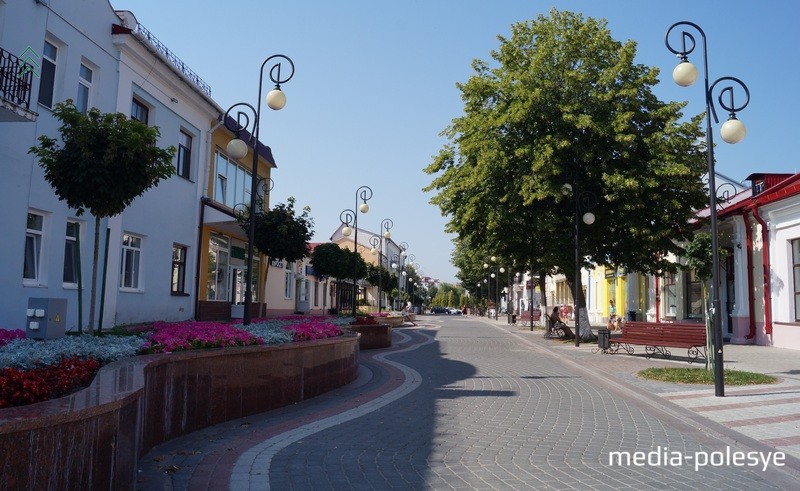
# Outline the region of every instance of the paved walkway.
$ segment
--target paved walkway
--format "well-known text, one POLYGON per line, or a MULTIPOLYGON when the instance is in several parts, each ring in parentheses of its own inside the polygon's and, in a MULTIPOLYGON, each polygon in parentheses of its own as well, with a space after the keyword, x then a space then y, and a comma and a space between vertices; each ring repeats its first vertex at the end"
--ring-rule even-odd
MULTIPOLYGON (((542 338, 541 331, 533 332, 482 318, 441 316, 422 318, 417 327, 397 330, 393 348, 363 352, 358 380, 348 386, 299 404, 199 431, 157 447, 141 460, 139 489, 697 489, 796 489, 800 461, 790 455, 783 466, 698 465, 699 455, 724 457, 724 452, 776 451, 764 442, 740 433, 743 423, 734 429, 709 419, 710 414, 730 409, 700 409, 712 388, 699 390, 639 380, 634 375, 640 366, 676 363, 628 356, 593 353, 590 344, 579 348, 542 338), (648 458, 664 456, 662 465, 614 465, 609 452, 653 452, 648 458)), ((783 399, 790 399, 792 390, 770 386, 783 399)), ((732 349, 726 358, 737 361, 732 349)))

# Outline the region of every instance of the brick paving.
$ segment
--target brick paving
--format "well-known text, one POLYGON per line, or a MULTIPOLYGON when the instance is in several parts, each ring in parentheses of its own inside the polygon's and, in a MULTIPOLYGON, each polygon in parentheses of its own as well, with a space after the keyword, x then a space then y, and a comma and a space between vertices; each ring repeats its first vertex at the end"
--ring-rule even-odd
MULTIPOLYGON (((603 356, 587 344, 579 348, 542 338, 541 331, 532 332, 478 317, 421 317, 417 327, 397 330, 393 348, 363 352, 358 380, 349 386, 289 407, 199 431, 157 447, 141 460, 139 489, 698 489, 796 489, 800 461, 790 455, 783 467, 701 466, 697 471, 688 459, 698 452, 775 451, 763 440, 741 434, 739 430, 773 424, 797 424, 789 412, 765 416, 791 418, 769 423, 736 426, 736 431, 707 416, 717 410, 696 411, 711 404, 741 404, 738 397, 765 397, 753 392, 706 402, 709 390, 644 381, 634 375, 643 366, 676 364, 620 354, 603 356), (682 465, 609 465, 609 451, 649 452, 666 450, 687 456, 682 465)), ((781 389, 776 399, 790 399, 792 388, 781 389)), ((746 421, 759 415, 738 418, 746 421)))

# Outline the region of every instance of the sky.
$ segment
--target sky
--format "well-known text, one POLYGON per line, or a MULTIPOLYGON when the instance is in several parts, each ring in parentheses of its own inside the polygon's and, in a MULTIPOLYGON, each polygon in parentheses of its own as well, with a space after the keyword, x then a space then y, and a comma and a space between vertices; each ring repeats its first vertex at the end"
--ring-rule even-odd
MULTIPOLYGON (((672 83, 671 73, 678 59, 664 45, 664 34, 674 22, 690 21, 701 26, 707 36, 710 82, 727 75, 741 79, 750 89, 751 102, 737 117, 747 125, 747 137, 737 145, 722 144, 715 124, 717 172, 740 182, 753 172, 800 172, 797 125, 791 122, 800 112, 799 2, 795 0, 732 1, 702 0, 626 0, 548 1, 526 0, 295 0, 291 1, 231 0, 225 2, 201 0, 110 0, 114 9, 132 11, 138 20, 212 87, 212 96, 224 110, 237 102, 257 103, 260 64, 274 53, 291 57, 297 71, 282 88, 288 98, 285 109, 275 112, 263 105, 260 139, 272 148, 278 168, 273 170, 274 187, 270 197, 273 205, 294 196, 299 207, 309 205, 315 222, 314 242, 327 242, 340 223, 340 211, 356 207, 356 189, 368 185, 373 191, 369 212, 359 216, 359 229, 379 232, 382 219, 393 220, 392 240, 407 243, 424 275, 452 283, 458 280, 450 260, 454 236, 444 232, 447 220, 429 201, 433 195, 422 190, 435 177, 422 172, 447 141, 439 135, 455 117, 463 116, 463 105, 456 84, 466 82, 473 73, 472 60, 491 60, 490 52, 499 48, 498 36, 509 36, 512 23, 530 21, 554 8, 605 19, 614 40, 637 42, 637 62, 661 70, 655 93, 662 101, 688 101, 687 116, 704 111, 702 80, 686 89, 672 83)), ((702 55, 698 49, 691 59, 702 73, 702 55)), ((728 117, 720 110, 720 125, 728 117)))

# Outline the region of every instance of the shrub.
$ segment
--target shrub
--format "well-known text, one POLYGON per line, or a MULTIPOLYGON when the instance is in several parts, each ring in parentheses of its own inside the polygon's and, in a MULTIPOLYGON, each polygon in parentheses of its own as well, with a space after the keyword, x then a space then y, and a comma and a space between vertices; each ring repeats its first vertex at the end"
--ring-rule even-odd
POLYGON ((240 346, 264 344, 264 341, 248 332, 228 324, 207 322, 185 321, 186 322, 172 323, 158 322, 153 324, 153 331, 147 335, 147 340, 142 347, 141 353, 154 353, 169 352, 205 348, 216 348, 230 346, 240 346))

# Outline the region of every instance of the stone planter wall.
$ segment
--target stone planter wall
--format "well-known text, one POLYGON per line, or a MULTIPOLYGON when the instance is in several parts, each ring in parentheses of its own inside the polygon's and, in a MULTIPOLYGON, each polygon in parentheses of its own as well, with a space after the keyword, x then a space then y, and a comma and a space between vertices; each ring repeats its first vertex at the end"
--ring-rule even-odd
POLYGON ((356 378, 359 348, 355 335, 269 347, 250 347, 182 352, 173 354, 141 356, 104 366, 89 387, 69 396, 37 404, 0 410, 0 489, 134 489, 138 459, 156 445, 175 437, 224 421, 262 412, 304 400, 348 383, 356 378))
POLYGON ((386 324, 375 324, 373 325, 351 325, 352 330, 361 334, 359 342, 360 349, 374 349, 390 347, 391 343, 392 327, 386 324))

